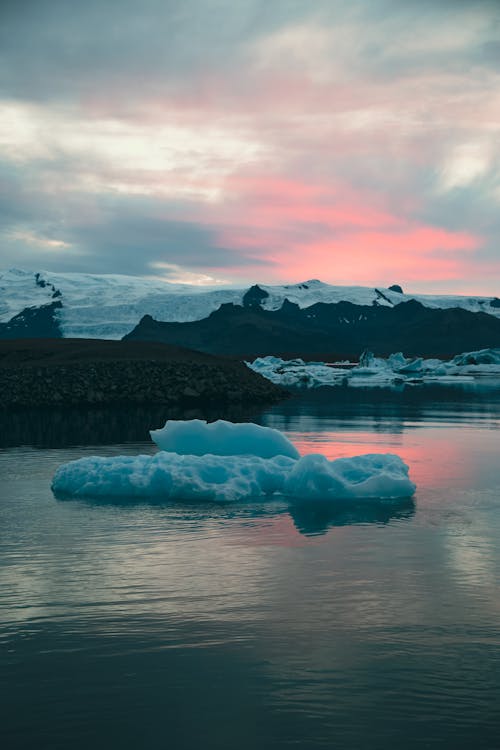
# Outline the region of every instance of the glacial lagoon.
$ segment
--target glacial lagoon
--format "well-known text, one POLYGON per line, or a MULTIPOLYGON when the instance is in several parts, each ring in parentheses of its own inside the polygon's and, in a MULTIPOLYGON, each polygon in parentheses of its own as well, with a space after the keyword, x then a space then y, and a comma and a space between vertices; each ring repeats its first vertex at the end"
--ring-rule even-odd
POLYGON ((0 602, 2 745, 8 748, 211 748, 219 750, 272 748, 384 750, 389 747, 494 750, 500 733, 500 388, 497 381, 398 389, 323 389, 298 395, 265 411, 216 414, 187 413, 183 416, 249 420, 283 431, 302 454, 323 453, 328 459, 365 453, 396 453, 406 461, 417 490, 414 497, 397 505, 293 504, 279 498, 234 504, 55 499, 49 487, 56 468, 69 460, 93 455, 110 456, 154 453, 147 430, 163 425, 167 414, 159 409, 10 413, 1 415, 0 602))

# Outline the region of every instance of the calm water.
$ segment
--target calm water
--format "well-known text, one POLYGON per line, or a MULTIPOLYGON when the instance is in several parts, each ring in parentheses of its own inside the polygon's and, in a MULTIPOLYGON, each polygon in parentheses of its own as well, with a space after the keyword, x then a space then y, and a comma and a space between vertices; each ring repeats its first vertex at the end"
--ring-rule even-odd
POLYGON ((282 501, 221 507, 159 504, 114 504, 54 500, 49 487, 54 469, 62 462, 85 455, 150 452, 146 427, 159 425, 165 415, 156 411, 47 413, 2 416, 0 552, 1 743, 3 748, 152 748, 193 749, 322 748, 385 750, 390 747, 498 750, 500 738, 500 391, 486 385, 460 389, 432 388, 398 392, 332 391, 298 397, 263 413, 239 415, 285 431, 303 452, 323 452, 330 457, 373 451, 397 452, 407 460, 418 489, 415 501, 395 508, 295 508, 282 501))

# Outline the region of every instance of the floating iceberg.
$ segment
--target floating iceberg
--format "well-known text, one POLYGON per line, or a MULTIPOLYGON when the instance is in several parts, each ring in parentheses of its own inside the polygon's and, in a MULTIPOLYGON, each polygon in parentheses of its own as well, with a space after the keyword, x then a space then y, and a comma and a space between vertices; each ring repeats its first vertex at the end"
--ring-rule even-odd
POLYGON ((229 424, 221 421, 211 424, 193 420, 182 423, 168 421, 163 429, 151 432, 155 442, 161 447, 167 445, 170 451, 160 450, 156 455, 120 456, 107 458, 94 456, 73 461, 59 467, 53 478, 52 489, 59 496, 104 498, 102 497, 160 498, 164 500, 207 501, 225 502, 278 495, 301 501, 324 500, 379 499, 394 500, 412 496, 416 488, 408 476, 408 467, 398 456, 390 454, 372 454, 329 461, 322 455, 300 456, 292 444, 279 431, 247 424, 229 424), (232 444, 233 454, 229 453, 232 444))
POLYGON ((451 360, 450 365, 458 367, 469 366, 481 367, 482 366, 496 366, 497 370, 500 370, 500 349, 483 349, 481 350, 464 353, 457 355, 451 360))
POLYGON ((405 383, 435 381, 449 382, 461 378, 470 379, 475 376, 500 377, 500 349, 485 349, 456 355, 451 361, 445 361, 434 358, 406 358, 401 352, 392 354, 387 359, 375 357, 371 352, 363 352, 359 364, 338 363, 336 366, 317 362, 305 362, 299 359, 285 360, 275 357, 260 357, 247 365, 276 384, 291 388, 316 388, 324 386, 346 385, 352 387, 377 386, 381 387, 399 383, 405 383))
POLYGON ((284 387, 301 388, 313 388, 336 385, 342 382, 347 372, 340 367, 333 367, 321 362, 305 362, 301 359, 286 360, 272 356, 256 358, 252 363, 246 363, 249 368, 257 372, 272 382, 284 387))

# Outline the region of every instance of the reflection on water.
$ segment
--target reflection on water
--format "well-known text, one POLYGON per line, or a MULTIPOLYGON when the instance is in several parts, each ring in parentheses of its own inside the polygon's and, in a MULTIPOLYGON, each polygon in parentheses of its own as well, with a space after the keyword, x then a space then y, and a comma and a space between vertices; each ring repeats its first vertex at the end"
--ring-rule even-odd
POLYGON ((177 409, 160 405, 105 408, 92 407, 8 410, 0 413, 0 448, 28 445, 43 447, 64 447, 72 445, 105 445, 149 440, 149 430, 163 426, 167 419, 227 419, 231 421, 255 421, 286 431, 299 421, 304 431, 317 428, 327 419, 332 426, 346 426, 352 423, 357 431, 363 423, 372 433, 402 433, 408 424, 424 423, 430 420, 448 423, 474 421, 498 422, 500 418, 500 382, 483 380, 466 384, 407 387, 402 390, 375 388, 329 388, 303 393, 262 412, 262 407, 229 407, 222 409, 177 409))
POLYGON ((259 422, 284 429, 304 453, 321 450, 332 457, 374 450, 399 453, 407 460, 418 488, 414 503, 345 506, 292 504, 283 499, 223 505, 175 503, 56 501, 49 487, 56 466, 79 456, 154 452, 153 444, 141 442, 164 415, 133 412, 127 433, 125 416, 93 411, 78 418, 46 415, 51 431, 44 446, 42 416, 30 436, 29 421, 2 420, 4 429, 15 428, 3 444, 20 442, 25 446, 0 449, 0 689, 2 697, 2 748, 168 748, 228 750, 292 750, 386 750, 390 748, 452 750, 495 750, 500 730, 500 482, 499 399, 495 392, 453 394, 439 402, 435 393, 379 394, 373 400, 358 390, 351 398, 340 389, 336 393, 306 394, 257 415, 259 422))
POLYGON ((371 523, 386 524, 393 521, 410 519, 415 511, 415 505, 412 497, 391 502, 376 502, 370 501, 353 505, 349 503, 340 504, 324 503, 308 503, 291 505, 289 511, 296 529, 303 535, 314 535, 323 534, 332 527, 356 524, 367 524, 371 523))
POLYGON ((219 409, 178 409, 162 405, 146 406, 131 405, 130 407, 82 407, 25 409, 0 411, 0 448, 28 445, 43 447, 64 447, 74 445, 105 445, 149 440, 149 430, 162 427, 168 419, 184 420, 191 419, 204 419, 210 421, 218 419, 227 419, 231 421, 249 421, 254 410, 247 407, 230 407, 219 409))
POLYGON ((288 501, 286 497, 272 498, 262 501, 248 501, 229 503, 185 503, 173 502, 157 497, 136 499, 129 497, 97 497, 76 498, 56 495, 57 501, 84 504, 95 508, 109 506, 125 510, 135 508, 161 508, 178 521, 187 520, 192 524, 216 520, 219 522, 237 520, 243 522, 248 519, 254 524, 266 518, 275 520, 279 515, 289 514, 297 531, 305 535, 319 535, 336 526, 370 523, 386 524, 393 520, 410 518, 416 510, 413 498, 400 498, 396 500, 385 500, 373 499, 356 501, 318 502, 306 502, 288 501))

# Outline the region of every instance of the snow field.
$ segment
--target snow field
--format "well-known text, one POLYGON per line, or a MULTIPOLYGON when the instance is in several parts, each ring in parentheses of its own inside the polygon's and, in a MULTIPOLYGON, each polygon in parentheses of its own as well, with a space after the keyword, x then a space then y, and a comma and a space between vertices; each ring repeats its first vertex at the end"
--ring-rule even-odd
MULTIPOLYGON (((157 320, 183 322, 201 320, 225 303, 242 304, 247 288, 209 287, 172 283, 156 278, 134 277, 125 275, 37 272, 15 269, 0 272, 0 322, 6 322, 27 307, 51 303, 54 289, 58 290, 63 307, 57 312, 64 337, 78 337, 119 339, 132 330, 147 313, 157 320)), ((284 285, 258 284, 268 295, 261 302, 263 309, 274 310, 281 308, 285 298, 304 309, 319 302, 332 303, 346 301, 359 305, 373 305, 392 306, 414 299, 431 308, 461 307, 472 312, 483 312, 500 317, 500 307, 490 305, 493 298, 401 294, 390 289, 355 286, 334 286, 315 279, 296 284, 284 285)))

